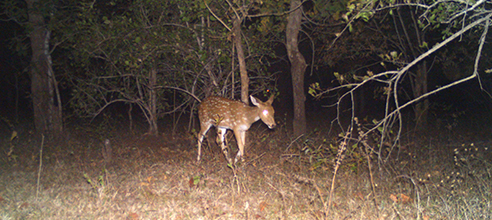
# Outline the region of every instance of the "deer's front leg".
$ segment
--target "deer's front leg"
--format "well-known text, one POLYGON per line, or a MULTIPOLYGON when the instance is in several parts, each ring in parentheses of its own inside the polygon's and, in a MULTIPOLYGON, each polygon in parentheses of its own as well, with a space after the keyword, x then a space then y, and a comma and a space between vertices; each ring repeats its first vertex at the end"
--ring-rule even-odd
POLYGON ((226 142, 225 136, 227 131, 227 129, 223 128, 218 128, 217 131, 217 140, 218 144, 220 143, 222 151, 224 154, 228 162, 228 163, 232 163, 232 161, 229 155, 229 148, 226 142))
POLYGON ((245 146, 246 131, 238 130, 239 131, 234 131, 236 138, 239 150, 236 156, 235 161, 234 163, 236 164, 240 158, 243 163, 244 161, 244 157, 243 159, 245 146))
POLYGON ((201 129, 198 135, 198 148, 197 163, 199 163, 201 158, 201 147, 206 134, 210 128, 211 126, 211 124, 209 124, 202 122, 201 127, 201 129))

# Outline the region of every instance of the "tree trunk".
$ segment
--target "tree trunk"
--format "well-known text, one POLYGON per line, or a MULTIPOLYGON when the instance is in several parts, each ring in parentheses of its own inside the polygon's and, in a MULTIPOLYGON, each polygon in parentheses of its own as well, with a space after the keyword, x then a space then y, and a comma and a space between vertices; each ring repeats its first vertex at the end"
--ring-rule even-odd
POLYGON ((242 43, 241 26, 242 20, 238 18, 236 18, 233 23, 233 39, 237 53, 239 64, 240 73, 241 81, 241 101, 247 104, 249 103, 249 77, 247 71, 244 52, 243 50, 242 43))
MULTIPOLYGON (((290 13, 288 17, 288 23, 286 29, 286 44, 288 55, 291 65, 291 71, 293 87, 294 115, 293 125, 294 135, 297 136, 306 133, 305 101, 304 86, 304 75, 306 67, 307 67, 305 59, 298 49, 298 37, 301 27, 302 12, 300 8, 290 13)), ((290 10, 293 10, 301 4, 301 0, 291 0, 290 10)))
POLYGON ((367 116, 367 109, 366 104, 367 98, 366 94, 368 94, 366 90, 366 86, 363 86, 358 89, 354 91, 354 96, 353 98, 354 100, 352 108, 354 108, 353 111, 356 117, 363 118, 366 114, 367 116))
POLYGON ((152 135, 156 135, 158 134, 157 113, 157 98, 156 94, 157 78, 157 70, 154 68, 152 68, 149 74, 149 108, 150 106, 149 113, 149 129, 148 134, 152 135))
POLYGON ((33 104, 34 120, 36 132, 43 134, 49 137, 54 137, 59 135, 63 130, 60 98, 56 99, 55 92, 57 92, 56 87, 56 82, 52 68, 51 58, 49 52, 49 44, 50 32, 47 28, 42 13, 37 4, 40 0, 26 0, 28 8, 29 22, 32 29, 30 36, 31 46, 32 52, 31 67, 30 71, 31 75, 31 96, 33 104))
MULTIPOLYGON (((414 98, 419 97, 428 92, 427 83, 427 68, 426 61, 422 61, 422 64, 418 65, 416 73, 414 85, 415 85, 414 92, 414 98)), ((429 102, 427 98, 422 101, 418 102, 415 106, 415 112, 416 128, 419 130, 426 130, 428 123, 428 112, 429 102)))

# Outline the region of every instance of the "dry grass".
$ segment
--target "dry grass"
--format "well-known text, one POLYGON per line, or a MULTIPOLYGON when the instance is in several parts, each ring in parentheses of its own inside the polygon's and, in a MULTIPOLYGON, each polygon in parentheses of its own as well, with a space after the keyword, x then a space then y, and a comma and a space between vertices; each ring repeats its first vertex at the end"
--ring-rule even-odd
POLYGON ((333 172, 333 159, 337 152, 336 142, 318 132, 296 139, 281 129, 272 132, 259 129, 249 133, 246 162, 237 169, 237 175, 227 166, 223 155, 214 143, 206 147, 201 164, 195 164, 196 152, 196 139, 190 134, 175 135, 165 134, 158 137, 152 137, 116 132, 106 137, 100 137, 98 132, 74 130, 65 141, 45 143, 38 197, 36 193, 39 164, 39 143, 31 142, 24 136, 11 143, 7 140, 1 141, 0 176, 0 219, 492 219, 491 151, 489 142, 460 144, 443 144, 438 141, 424 145, 413 142, 400 149, 398 160, 380 167, 374 163, 374 180, 377 186, 375 195, 372 190, 367 169, 367 162, 357 149, 349 149, 336 178, 333 201, 329 217, 325 215, 333 172), (111 139, 111 150, 106 149, 103 142, 105 138, 111 139), (6 155, 12 143, 13 153, 6 155))

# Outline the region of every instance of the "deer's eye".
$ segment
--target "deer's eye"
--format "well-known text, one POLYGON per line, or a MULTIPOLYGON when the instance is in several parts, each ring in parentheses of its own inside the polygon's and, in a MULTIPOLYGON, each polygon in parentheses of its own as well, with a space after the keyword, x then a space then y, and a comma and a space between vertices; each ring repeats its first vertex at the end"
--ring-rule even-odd
POLYGON ((268 110, 263 110, 262 113, 263 115, 267 116, 269 114, 268 110))

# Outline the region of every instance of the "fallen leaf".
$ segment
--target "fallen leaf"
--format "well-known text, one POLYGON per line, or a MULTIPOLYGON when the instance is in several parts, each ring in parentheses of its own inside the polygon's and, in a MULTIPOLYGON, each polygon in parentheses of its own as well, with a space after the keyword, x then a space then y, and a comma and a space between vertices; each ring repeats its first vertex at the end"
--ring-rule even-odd
POLYGON ((361 200, 364 200, 364 197, 362 193, 360 192, 358 192, 354 194, 355 197, 361 200))
POLYGON ((26 208, 30 205, 26 202, 25 202, 21 204, 20 207, 21 208, 26 208))
POLYGON ((267 203, 263 201, 259 204, 260 211, 262 211, 267 207, 267 203))
POLYGON ((389 195, 391 196, 389 196, 391 200, 395 203, 399 202, 398 201, 398 199, 396 195, 392 194, 389 195))
POLYGON ((189 187, 192 188, 195 186, 194 182, 194 178, 192 177, 190 177, 189 182, 189 187))
POLYGON ((138 219, 139 215, 138 217, 138 214, 134 213, 130 213, 127 217, 126 219, 129 220, 134 220, 138 219))
POLYGON ((400 202, 404 204, 408 203, 412 201, 411 197, 408 196, 403 194, 400 194, 400 202))

